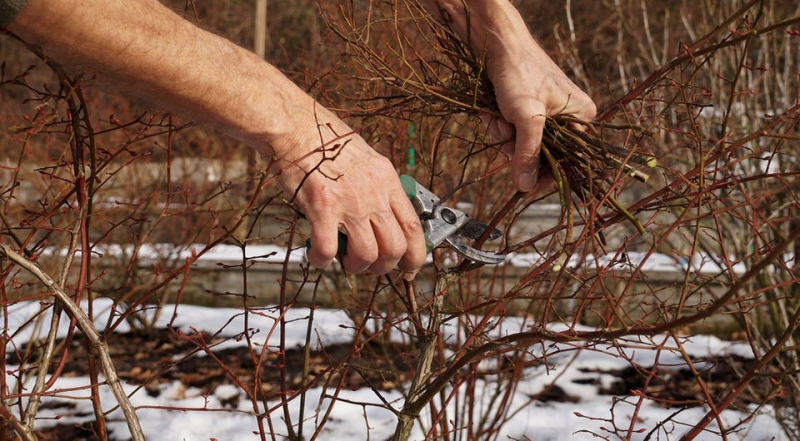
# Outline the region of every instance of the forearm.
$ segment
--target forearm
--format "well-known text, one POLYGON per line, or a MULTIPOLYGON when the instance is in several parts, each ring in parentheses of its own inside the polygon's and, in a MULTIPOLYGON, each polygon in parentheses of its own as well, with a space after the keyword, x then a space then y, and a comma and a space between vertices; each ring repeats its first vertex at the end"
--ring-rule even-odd
POLYGON ((193 25, 175 14, 155 0, 116 1, 90 0, 32 0, 8 28, 27 41, 41 45, 46 55, 72 68, 96 73, 99 79, 125 94, 139 97, 160 108, 176 112, 214 127, 255 147, 267 155, 273 153, 270 144, 281 154, 287 154, 289 140, 301 136, 296 133, 298 126, 305 125, 315 131, 314 101, 277 70, 250 52, 193 25))

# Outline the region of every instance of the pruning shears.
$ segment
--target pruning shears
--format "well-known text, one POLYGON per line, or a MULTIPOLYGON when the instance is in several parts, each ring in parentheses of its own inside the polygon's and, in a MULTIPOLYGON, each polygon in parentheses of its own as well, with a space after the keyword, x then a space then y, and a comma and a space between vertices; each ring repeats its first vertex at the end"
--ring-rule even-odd
MULTIPOLYGON (((413 205, 422 223, 428 253, 444 242, 456 252, 468 260, 478 264, 499 264, 505 260, 505 255, 480 250, 466 244, 464 239, 477 239, 486 231, 487 225, 473 219, 465 212, 442 204, 441 199, 408 175, 401 175, 400 179, 403 188, 413 205)), ((347 236, 339 231, 338 240, 338 251, 340 255, 346 253, 347 247, 347 236)), ((502 234, 500 230, 495 229, 489 234, 488 239, 493 240, 499 238, 502 234)), ((311 248, 310 240, 306 240, 306 247, 311 248)))
MULTIPOLYGON (((457 209, 442 204, 440 198, 421 185, 412 177, 408 175, 401 175, 400 178, 403 189, 411 201, 422 223, 428 253, 443 242, 447 243, 453 250, 465 258, 473 262, 483 264, 498 264, 505 260, 505 255, 480 250, 466 244, 463 239, 477 239, 486 231, 487 225, 473 219, 466 213, 457 209)), ((503 234, 495 228, 489 235, 490 241, 498 238, 503 234)))

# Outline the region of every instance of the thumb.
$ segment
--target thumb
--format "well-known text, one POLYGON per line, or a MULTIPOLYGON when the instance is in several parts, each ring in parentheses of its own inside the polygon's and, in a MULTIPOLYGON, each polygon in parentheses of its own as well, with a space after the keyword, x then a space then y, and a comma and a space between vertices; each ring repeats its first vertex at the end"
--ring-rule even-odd
POLYGON ((540 166, 540 156, 542 136, 545 124, 545 118, 543 114, 539 114, 528 118, 527 121, 516 124, 516 137, 514 150, 514 154, 512 158, 511 168, 512 174, 516 188, 522 192, 530 192, 535 188, 538 178, 538 174, 540 166))

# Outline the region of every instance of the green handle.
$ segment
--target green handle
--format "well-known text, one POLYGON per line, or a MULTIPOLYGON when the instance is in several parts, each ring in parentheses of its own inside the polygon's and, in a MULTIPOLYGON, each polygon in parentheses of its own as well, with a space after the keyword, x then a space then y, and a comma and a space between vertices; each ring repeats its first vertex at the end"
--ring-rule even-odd
MULTIPOLYGON (((412 202, 417 198, 417 187, 418 183, 413 177, 404 174, 400 176, 401 184, 406 195, 412 202)), ((434 246, 427 234, 425 236, 426 250, 429 255, 433 250, 434 246)))
POLYGON ((406 195, 409 199, 413 201, 416 196, 417 192, 417 184, 416 180, 412 177, 404 174, 400 176, 401 184, 406 195))

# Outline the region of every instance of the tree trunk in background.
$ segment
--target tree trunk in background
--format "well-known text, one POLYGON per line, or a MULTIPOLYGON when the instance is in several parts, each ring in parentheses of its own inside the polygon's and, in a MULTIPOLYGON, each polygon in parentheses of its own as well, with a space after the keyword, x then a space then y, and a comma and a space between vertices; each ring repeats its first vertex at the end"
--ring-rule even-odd
POLYGON ((265 58, 266 52, 268 35, 267 34, 267 0, 256 0, 255 22, 254 45, 254 52, 262 58, 265 58))
MULTIPOLYGON (((260 58, 265 59, 268 40, 267 13, 267 0, 255 0, 256 4, 254 20, 254 51, 260 58)), ((260 154, 254 149, 248 149, 247 166, 247 174, 249 178, 246 188, 245 194, 245 198, 249 197, 256 189, 257 176, 261 170, 260 154)), ((252 223, 256 220, 252 218, 246 222, 242 222, 239 230, 234 233, 234 237, 243 241, 248 236, 252 223)))

